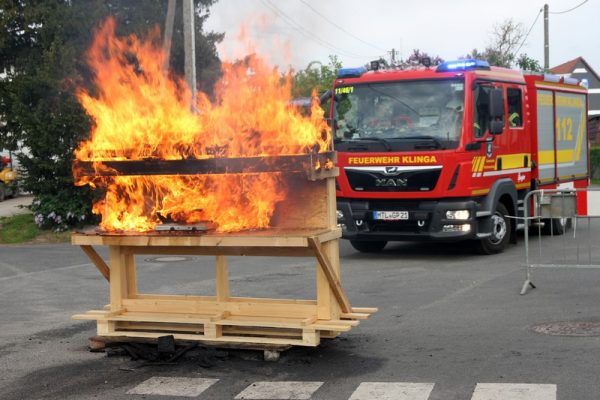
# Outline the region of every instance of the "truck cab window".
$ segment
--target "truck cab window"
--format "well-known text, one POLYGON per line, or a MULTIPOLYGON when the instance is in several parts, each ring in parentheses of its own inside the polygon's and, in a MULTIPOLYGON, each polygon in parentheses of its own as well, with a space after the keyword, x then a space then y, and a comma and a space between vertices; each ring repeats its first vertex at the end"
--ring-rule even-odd
POLYGON ((474 104, 473 113, 474 117, 473 126, 473 130, 475 138, 480 138, 488 131, 490 118, 489 113, 489 106, 491 86, 475 85, 474 88, 474 104))
POLYGON ((522 93, 520 89, 514 88, 508 88, 507 91, 508 113, 508 121, 511 128, 517 127, 521 127, 523 125, 522 116, 522 93))

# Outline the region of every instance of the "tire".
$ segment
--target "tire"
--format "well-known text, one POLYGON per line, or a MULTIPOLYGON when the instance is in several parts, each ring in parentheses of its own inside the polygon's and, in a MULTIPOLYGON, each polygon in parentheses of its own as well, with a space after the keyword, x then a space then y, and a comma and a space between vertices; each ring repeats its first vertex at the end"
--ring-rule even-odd
POLYGON ((2 183, 0 181, 0 202, 4 201, 7 196, 7 190, 6 186, 2 183))
POLYGON ((567 230, 570 222, 568 218, 553 218, 549 219, 543 219, 544 225, 541 230, 542 235, 554 235, 559 236, 564 234, 567 230))
POLYGON ((493 223, 492 235, 477 242, 476 250, 481 254, 487 255, 496 254, 504 251, 510 241, 512 232, 512 219, 506 218, 508 211, 502 203, 498 203, 495 211, 491 218, 493 223))
POLYGON ((388 241, 365 241, 351 240, 350 242, 353 248, 360 252, 367 253, 373 253, 381 251, 386 245, 388 241))

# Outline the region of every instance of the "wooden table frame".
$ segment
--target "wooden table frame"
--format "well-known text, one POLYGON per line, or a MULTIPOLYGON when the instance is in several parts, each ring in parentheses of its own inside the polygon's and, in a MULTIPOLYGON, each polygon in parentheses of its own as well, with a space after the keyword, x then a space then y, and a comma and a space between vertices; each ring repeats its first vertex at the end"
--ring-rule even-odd
POLYGON ((340 229, 304 230, 280 232, 271 231, 262 235, 236 234, 172 235, 159 234, 149 235, 101 235, 86 233, 73 233, 72 243, 80 246, 110 283, 110 305, 103 310, 93 310, 73 316, 74 319, 97 320, 98 335, 110 337, 151 338, 172 334, 176 339, 260 345, 290 345, 317 346, 322 338, 331 338, 356 326, 360 319, 367 319, 376 309, 351 307, 340 281, 339 246, 340 229), (317 300, 300 300, 230 297, 227 256, 313 256, 317 259, 316 280, 317 300), (135 258, 139 254, 172 255, 215 255, 215 296, 182 296, 138 293, 135 258), (94 249, 96 245, 109 246, 109 263, 105 263, 94 249))

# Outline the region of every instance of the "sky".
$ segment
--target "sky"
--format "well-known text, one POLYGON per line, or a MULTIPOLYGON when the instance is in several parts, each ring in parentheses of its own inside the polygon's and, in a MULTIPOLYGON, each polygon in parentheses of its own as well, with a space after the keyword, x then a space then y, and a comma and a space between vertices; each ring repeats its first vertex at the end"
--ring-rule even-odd
MULTIPOLYGON (((225 38, 218 48, 221 59, 238 57, 254 49, 271 63, 285 70, 290 66, 296 69, 305 69, 313 60, 327 64, 330 55, 336 54, 345 67, 360 66, 382 56, 389 60, 389 52, 393 49, 399 52, 398 58, 406 58, 416 48, 449 61, 465 55, 475 48, 482 50, 490 43, 494 26, 510 18, 521 24, 525 32, 530 31, 519 53, 526 53, 543 64, 544 19, 541 10, 545 3, 535 0, 350 0, 220 0, 210 8, 210 15, 204 29, 225 33, 225 38), (240 40, 243 25, 246 39, 240 40)), ((549 20, 550 68, 580 56, 584 57, 596 72, 600 74, 600 0, 546 0, 550 10, 549 20)))

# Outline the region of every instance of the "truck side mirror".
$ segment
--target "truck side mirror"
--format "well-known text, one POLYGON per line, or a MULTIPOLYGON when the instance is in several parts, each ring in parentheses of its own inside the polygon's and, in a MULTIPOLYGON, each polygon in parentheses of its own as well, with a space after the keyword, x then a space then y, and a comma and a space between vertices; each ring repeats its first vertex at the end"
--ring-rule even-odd
POLYGON ((502 133, 504 128, 504 107, 503 90, 499 88, 495 88, 490 90, 489 106, 490 128, 490 134, 496 135, 502 133))
POLYGON ((497 118, 502 118, 504 114, 504 107, 503 90, 501 89, 495 88, 490 91, 489 111, 489 115, 493 120, 497 118))
POLYGON ((500 134, 502 133, 504 128, 504 124, 503 120, 499 119, 495 119, 490 122, 490 134, 495 135, 500 134))

